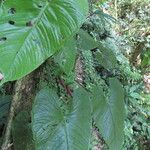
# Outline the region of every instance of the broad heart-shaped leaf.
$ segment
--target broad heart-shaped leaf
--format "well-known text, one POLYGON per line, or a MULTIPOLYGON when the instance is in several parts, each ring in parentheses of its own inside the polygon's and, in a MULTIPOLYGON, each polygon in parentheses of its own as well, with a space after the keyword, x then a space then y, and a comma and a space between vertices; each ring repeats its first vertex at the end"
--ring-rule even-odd
POLYGON ((4 76, 3 82, 19 79, 32 71, 45 61, 49 57, 53 55, 56 51, 60 49, 63 45, 71 36, 75 34, 85 19, 88 11, 88 4, 87 0, 42 0, 44 1, 38 0, 8 0, 1 3, 0 10, 0 67, 0 71, 4 76))
POLYGON ((89 95, 86 91, 81 88, 79 88, 74 91, 73 100, 70 113, 66 113, 60 108, 59 103, 60 101, 56 93, 50 89, 45 89, 39 92, 39 94, 37 95, 32 114, 32 126, 34 137, 35 138, 36 150, 88 150, 89 142, 90 138, 91 118, 91 109, 89 95))
POLYGON ((93 90, 93 92, 94 98, 92 102, 93 108, 93 114, 94 120, 102 135, 107 144, 110 149, 111 150, 121 150, 123 142, 123 138, 124 122, 125 117, 124 98, 124 92, 120 82, 117 79, 114 78, 110 79, 110 96, 107 100, 101 88, 99 87, 95 87, 93 90))

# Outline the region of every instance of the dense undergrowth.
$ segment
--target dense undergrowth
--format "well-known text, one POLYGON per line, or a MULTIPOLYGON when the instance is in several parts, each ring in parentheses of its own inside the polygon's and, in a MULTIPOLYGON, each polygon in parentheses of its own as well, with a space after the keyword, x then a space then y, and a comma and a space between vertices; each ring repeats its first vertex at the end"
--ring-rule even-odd
MULTIPOLYGON (((124 53, 130 61, 130 64, 134 66, 140 73, 143 78, 148 77, 149 79, 150 71, 150 30, 149 26, 150 22, 150 1, 142 1, 138 0, 134 1, 119 0, 117 4, 118 8, 117 9, 118 19, 121 24, 119 30, 122 42, 123 50, 124 53)), ((150 125, 149 127, 150 105, 149 99, 150 97, 150 89, 148 85, 148 80, 145 79, 137 81, 136 78, 131 78, 130 83, 128 79, 128 83, 125 87, 127 92, 126 104, 127 106, 127 116, 125 132, 125 142, 124 146, 128 149, 149 149, 150 145, 150 125)))

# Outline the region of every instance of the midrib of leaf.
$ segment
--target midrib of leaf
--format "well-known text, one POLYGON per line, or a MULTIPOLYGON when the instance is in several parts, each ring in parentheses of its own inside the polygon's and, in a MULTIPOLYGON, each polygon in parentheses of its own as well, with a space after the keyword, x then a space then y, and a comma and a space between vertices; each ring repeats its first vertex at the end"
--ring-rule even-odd
POLYGON ((67 150, 69 150, 69 143, 68 136, 69 138, 68 133, 66 122, 64 117, 65 127, 65 133, 67 145, 67 150))
POLYGON ((11 69, 11 67, 12 69, 15 63, 15 60, 18 56, 21 51, 22 47, 24 47, 24 43, 25 44, 27 39, 30 35, 31 34, 33 29, 38 25, 39 21, 39 19, 40 21, 43 14, 49 5, 49 2, 46 2, 45 7, 44 5, 43 10, 42 8, 39 14, 39 16, 37 16, 37 18, 33 25, 28 31, 24 39, 24 41, 22 45, 20 46, 19 51, 17 51, 13 59, 14 60, 13 63, 11 63, 9 68, 11 69))
MULTIPOLYGON (((109 108, 112 120, 113 124, 114 131, 113 129, 114 133, 114 135, 115 141, 118 139, 116 139, 116 135, 115 128, 116 130, 115 122, 113 118, 113 117, 110 105, 108 104, 110 103, 107 103, 109 108)), ((110 143, 110 146, 113 142, 113 138, 110 143)), ((115 142, 115 143, 116 143, 117 142, 115 142)), ((116 146, 116 148, 117 148, 117 147, 116 146)))
POLYGON ((61 113, 61 114, 63 117, 61 121, 59 122, 61 123, 58 123, 55 129, 51 135, 50 135, 52 139, 53 137, 57 131, 58 131, 60 127, 64 127, 65 136, 67 145, 67 149, 65 150, 70 150, 69 147, 70 149, 69 144, 69 138, 67 126, 66 122, 66 118, 67 120, 66 116, 63 116, 64 114, 62 110, 61 113))

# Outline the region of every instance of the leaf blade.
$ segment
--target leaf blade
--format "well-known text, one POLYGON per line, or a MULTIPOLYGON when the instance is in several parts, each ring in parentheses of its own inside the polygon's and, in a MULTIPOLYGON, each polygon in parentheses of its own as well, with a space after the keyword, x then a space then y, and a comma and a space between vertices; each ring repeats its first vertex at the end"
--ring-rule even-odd
POLYGON ((70 150, 87 150, 89 144, 90 134, 91 120, 90 101, 87 95, 89 95, 82 89, 80 88, 75 90, 74 94, 74 98, 72 106, 72 111, 68 114, 64 114, 59 106, 58 101, 59 101, 58 97, 54 91, 50 90, 48 91, 42 90, 39 94, 36 99, 36 102, 34 106, 32 118, 33 122, 32 125, 33 129, 33 133, 35 137, 36 146, 37 150, 45 150, 54 149, 65 150, 63 149, 70 150), (42 129, 45 128, 44 130, 42 129))
POLYGON ((110 149, 111 150, 121 150, 123 141, 123 137, 124 121, 125 117, 124 98, 124 94, 123 89, 120 83, 117 79, 114 78, 110 79, 110 96, 107 100, 102 89, 96 87, 95 89, 94 87, 95 94, 93 95, 96 95, 94 99, 93 100, 93 116, 97 126, 98 126, 99 130, 110 149))
POLYGON ((0 36, 0 72, 4 75, 4 79, 2 82, 10 81, 18 79, 24 76, 29 73, 35 69, 41 64, 49 57, 53 55, 56 51, 60 49, 63 44, 77 31, 85 19, 88 9, 88 3, 86 0, 78 1, 80 0, 74 1, 61 0, 43 1, 42 9, 39 9, 37 1, 32 0, 32 1, 26 0, 28 1, 22 1, 8 0, 2 4, 0 14, 2 17, 0 20, 0 31, 1 29, 0 36), (12 9, 15 10, 14 14, 8 12, 12 9), (14 21, 14 25, 7 23, 12 20, 14 21), (20 10, 20 6, 24 6, 24 8, 20 10))

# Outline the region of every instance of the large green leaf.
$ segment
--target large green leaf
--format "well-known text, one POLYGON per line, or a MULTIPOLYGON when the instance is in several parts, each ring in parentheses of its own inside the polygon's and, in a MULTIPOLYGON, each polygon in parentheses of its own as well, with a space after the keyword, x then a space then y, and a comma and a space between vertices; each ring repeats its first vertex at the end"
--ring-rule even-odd
POLYGON ((0 67, 0 71, 4 76, 3 83, 11 80, 15 80, 24 76, 36 68, 42 63, 49 57, 62 47, 65 42, 75 33, 84 21, 88 10, 88 4, 87 0, 34 0, 8 0, 1 3, 0 9, 0 67))
POLYGON ((98 47, 99 45, 99 43, 92 38, 87 32, 81 29, 80 29, 78 33, 79 37, 79 41, 78 39, 79 44, 79 48, 83 50, 91 50, 98 47))
POLYGON ((23 111, 21 112, 15 117, 12 128, 13 141, 14 149, 17 150, 35 150, 34 145, 34 143, 32 133, 30 119, 31 121, 31 116, 29 112, 27 111, 23 111))
POLYGON ((74 91, 73 100, 73 104, 72 104, 70 113, 66 113, 60 108, 59 104, 60 100, 55 92, 49 89, 40 91, 36 98, 36 99, 33 110, 32 121, 33 134, 34 134, 36 146, 36 150, 88 150, 90 136, 91 118, 91 108, 90 104, 89 95, 86 91, 81 88, 79 88, 74 91))
POLYGON ((98 128, 99 128, 100 132, 104 138, 110 149, 111 150, 121 150, 123 141, 123 137, 124 123, 125 116, 124 99, 124 94, 123 89, 120 83, 117 79, 112 78, 111 80, 110 78, 110 96, 107 100, 101 88, 95 87, 93 91, 94 93, 94 98, 92 102, 93 106, 93 116, 98 128))
POLYGON ((99 49, 100 50, 96 52, 95 55, 95 56, 97 60, 104 68, 109 69, 114 69, 117 65, 117 60, 115 55, 114 52, 102 43, 100 43, 99 49))
POLYGON ((77 50, 76 43, 74 38, 72 38, 66 42, 62 49, 54 58, 56 63, 58 63, 61 68, 66 75, 70 75, 70 74, 73 69, 75 65, 76 56, 77 54, 77 50))

